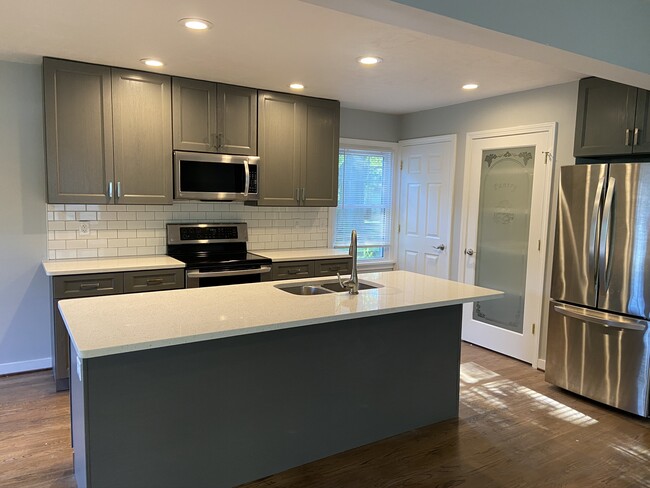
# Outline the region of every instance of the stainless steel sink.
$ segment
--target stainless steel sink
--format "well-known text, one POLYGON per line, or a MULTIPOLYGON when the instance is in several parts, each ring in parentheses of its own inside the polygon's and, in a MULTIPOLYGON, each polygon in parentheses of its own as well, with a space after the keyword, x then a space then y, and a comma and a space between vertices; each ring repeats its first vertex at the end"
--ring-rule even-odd
MULTIPOLYGON (((323 288, 325 288, 334 292, 343 292, 348 290, 340 285, 340 283, 336 282, 332 282, 330 283, 324 283, 320 285, 323 288)), ((365 290, 379 288, 376 286, 361 282, 359 282, 358 289, 361 290, 365 290)))
MULTIPOLYGON (((307 296, 334 293, 348 292, 347 288, 343 288, 338 282, 320 282, 316 283, 296 284, 279 284, 274 286, 280 290, 296 295, 307 296)), ((373 285, 363 282, 359 282, 359 290, 365 290, 378 288, 382 285, 373 285)))
POLYGON ((276 285, 276 289, 277 288, 283 291, 297 295, 313 295, 328 294, 333 292, 318 286, 310 285, 298 285, 288 286, 276 285))

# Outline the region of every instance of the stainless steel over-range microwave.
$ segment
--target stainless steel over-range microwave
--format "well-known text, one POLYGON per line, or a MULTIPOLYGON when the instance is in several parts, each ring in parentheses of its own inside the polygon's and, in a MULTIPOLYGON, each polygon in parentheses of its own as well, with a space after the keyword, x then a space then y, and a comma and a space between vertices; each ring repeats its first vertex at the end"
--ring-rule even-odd
POLYGON ((174 156, 174 199, 235 201, 258 200, 258 170, 259 156, 243 156, 175 151, 174 156))

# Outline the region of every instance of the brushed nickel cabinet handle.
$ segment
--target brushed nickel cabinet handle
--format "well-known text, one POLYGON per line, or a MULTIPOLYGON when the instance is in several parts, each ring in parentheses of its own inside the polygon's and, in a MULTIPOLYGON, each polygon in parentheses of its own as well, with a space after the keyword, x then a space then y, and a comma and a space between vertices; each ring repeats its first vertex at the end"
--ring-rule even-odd
POLYGON ((90 290, 97 289, 100 287, 100 283, 98 282, 94 283, 84 283, 80 284, 80 289, 83 290, 90 290))
POLYGON ((149 285, 153 285, 162 284, 164 280, 161 278, 157 278, 153 279, 147 279, 146 284, 149 285))
POLYGON ((117 183, 117 197, 118 199, 122 197, 121 184, 121 183, 119 180, 117 183))
POLYGON ((638 145, 639 128, 635 128, 634 131, 633 145, 638 145))
POLYGON ((625 134, 625 146, 629 146, 630 144, 630 129, 626 129, 625 134))
POLYGON ((109 198, 113 198, 113 183, 111 180, 108 184, 108 196, 109 198))

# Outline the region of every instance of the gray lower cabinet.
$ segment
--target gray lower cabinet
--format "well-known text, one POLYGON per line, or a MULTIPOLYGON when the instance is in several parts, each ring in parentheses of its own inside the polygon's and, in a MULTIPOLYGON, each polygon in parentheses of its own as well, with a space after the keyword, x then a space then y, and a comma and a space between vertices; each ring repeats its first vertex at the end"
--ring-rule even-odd
POLYGON ((296 261, 277 262, 272 264, 272 270, 267 280, 283 280, 313 277, 334 276, 338 273, 342 275, 350 274, 352 266, 352 257, 347 258, 325 259, 314 260, 296 261))
POLYGON ((172 202, 171 105, 171 81, 168 76, 48 58, 44 58, 44 90, 48 193, 48 203, 141 204, 168 204, 172 202))
POLYGON ((173 146, 175 150, 206 152, 245 155, 257 155, 257 90, 249 88, 183 78, 172 78, 173 134, 173 146))
POLYGON ((59 276, 51 277, 52 321, 52 353, 53 373, 57 391, 69 389, 70 364, 69 349, 69 337, 62 317, 58 308, 58 302, 63 299, 110 295, 126 293, 179 289, 184 287, 184 269, 156 269, 158 270, 137 271, 59 276))
POLYGON ((625 155, 650 153, 650 138, 647 134, 650 112, 648 91, 634 87, 598 78, 587 78, 580 81, 579 87, 574 148, 574 156, 581 157, 621 156, 625 155))
POLYGON ((260 92, 258 100, 259 126, 259 153, 261 160, 259 182, 260 199, 252 204, 266 206, 337 206, 338 193, 338 160, 340 105, 338 101, 319 99, 275 92, 260 92))

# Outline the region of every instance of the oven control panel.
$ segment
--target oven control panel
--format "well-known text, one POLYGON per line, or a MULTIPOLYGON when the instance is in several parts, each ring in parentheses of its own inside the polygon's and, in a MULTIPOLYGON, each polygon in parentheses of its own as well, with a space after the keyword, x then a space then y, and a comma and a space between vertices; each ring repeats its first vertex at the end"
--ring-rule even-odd
POLYGON ((234 226, 225 227, 180 227, 180 237, 181 241, 192 240, 207 240, 214 239, 223 240, 238 239, 238 228, 234 226))
POLYGON ((213 243, 246 242, 247 238, 247 223, 213 223, 205 224, 197 223, 189 223, 187 224, 167 224, 167 244, 178 245, 176 244, 213 243))

